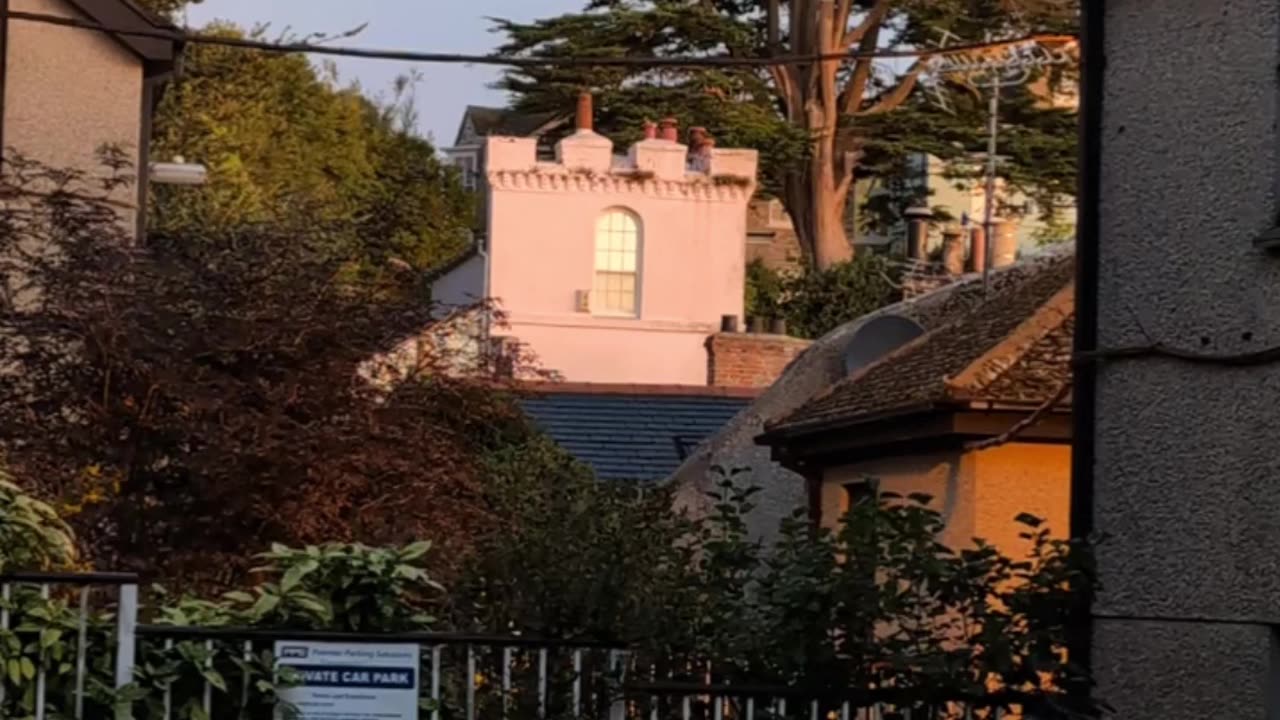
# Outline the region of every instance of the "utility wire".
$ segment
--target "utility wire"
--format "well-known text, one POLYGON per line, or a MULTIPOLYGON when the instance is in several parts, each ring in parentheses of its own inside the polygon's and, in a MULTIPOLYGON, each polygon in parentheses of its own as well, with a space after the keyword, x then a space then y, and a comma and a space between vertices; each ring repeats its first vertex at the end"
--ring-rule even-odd
POLYGON ((781 55, 769 57, 736 57, 730 56, 684 57, 580 57, 546 58, 428 52, 405 50, 320 45, 312 43, 275 43, 266 41, 213 35, 185 30, 146 30, 108 26, 90 20, 11 10, 6 13, 10 19, 69 27, 131 37, 167 40, 185 43, 229 47, 276 53, 296 53, 441 64, 467 64, 518 67, 767 67, 815 63, 820 61, 909 58, 924 58, 1018 45, 1028 42, 1074 42, 1075 36, 1035 34, 1002 40, 953 45, 941 48, 864 51, 801 55, 781 55))

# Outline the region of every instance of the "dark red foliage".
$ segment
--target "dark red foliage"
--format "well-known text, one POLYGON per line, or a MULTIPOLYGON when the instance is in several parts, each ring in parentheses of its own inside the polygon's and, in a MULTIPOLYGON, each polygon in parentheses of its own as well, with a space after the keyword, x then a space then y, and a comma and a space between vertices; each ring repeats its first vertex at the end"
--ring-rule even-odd
POLYGON ((456 557, 490 522, 476 483, 478 456, 530 431, 510 396, 492 382, 460 379, 444 371, 456 358, 431 353, 410 381, 378 389, 358 376, 361 365, 427 326, 431 308, 419 277, 398 272, 352 272, 325 227, 284 233, 264 227, 134 242, 105 193, 79 174, 56 172, 13 158, 0 193, 0 446, 17 479, 70 507, 88 553, 99 567, 220 583, 243 571, 250 555, 273 542, 363 541, 376 544, 428 538, 449 548, 438 557, 456 557))

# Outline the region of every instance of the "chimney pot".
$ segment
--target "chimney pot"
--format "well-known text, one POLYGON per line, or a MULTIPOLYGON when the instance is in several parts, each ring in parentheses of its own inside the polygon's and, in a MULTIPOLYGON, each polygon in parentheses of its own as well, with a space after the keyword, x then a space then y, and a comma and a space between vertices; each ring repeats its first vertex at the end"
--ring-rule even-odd
POLYGON ((657 124, 646 119, 643 126, 643 138, 646 140, 651 140, 656 139, 658 132, 657 124))
POLYGON ((738 317, 735 315, 723 315, 721 319, 721 332, 728 333, 738 333, 738 317))
POLYGON ((593 131, 593 98, 591 92, 582 92, 579 96, 577 105, 576 116, 576 126, 578 131, 593 131))
POLYGON ((753 334, 758 334, 762 332, 763 328, 763 319, 759 316, 749 316, 747 322, 747 332, 753 334))
POLYGON ((958 227, 948 227, 943 233, 943 247, 942 260, 947 275, 956 276, 963 274, 964 268, 964 253, 963 234, 958 227))
POLYGON ((772 318, 770 321, 770 333, 777 335, 787 335, 787 324, 785 318, 772 318))
POLYGON ((986 265, 987 247, 986 234, 984 230, 981 226, 975 226, 970 229, 970 242, 969 267, 972 272, 984 272, 986 265))
POLYGON ((992 231, 995 235, 991 240, 992 253, 988 261, 992 269, 998 269, 1012 264, 1017 261, 1018 248, 1017 223, 1007 218, 993 223, 992 231))
POLYGON ((660 138, 667 141, 674 142, 679 142, 678 121, 673 117, 666 117, 660 123, 660 138))

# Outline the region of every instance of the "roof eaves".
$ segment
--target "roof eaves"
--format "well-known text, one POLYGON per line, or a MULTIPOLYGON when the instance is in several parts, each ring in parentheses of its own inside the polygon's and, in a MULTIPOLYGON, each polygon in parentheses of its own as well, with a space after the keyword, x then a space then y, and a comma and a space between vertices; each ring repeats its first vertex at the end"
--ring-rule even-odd
POLYGON ((127 34, 127 30, 131 29, 149 33, 177 31, 175 27, 141 8, 129 0, 68 0, 81 14, 102 25, 113 28, 120 28, 126 32, 110 33, 111 37, 145 62, 165 64, 172 63, 177 54, 180 43, 177 38, 165 39, 127 34))
POLYGON ((856 415, 836 415, 770 427, 754 438, 755 445, 774 446, 782 443, 833 431, 848 429, 868 424, 942 410, 947 408, 946 403, 937 401, 924 401, 886 411, 856 415))

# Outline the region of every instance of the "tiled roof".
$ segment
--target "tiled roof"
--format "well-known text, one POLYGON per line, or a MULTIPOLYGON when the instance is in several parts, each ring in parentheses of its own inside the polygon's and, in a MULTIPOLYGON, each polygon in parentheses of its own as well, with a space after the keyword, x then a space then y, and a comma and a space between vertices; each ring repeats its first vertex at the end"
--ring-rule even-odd
POLYGON ((677 468, 685 457, 750 403, 750 396, 715 392, 708 388, 708 394, 647 392, 594 392, 579 388, 561 392, 545 391, 532 394, 522 402, 524 409, 539 427, 578 459, 590 465, 602 480, 656 480, 667 476, 677 468))
POLYGON ((1016 276, 1018 281, 994 288, 986 300, 947 323, 909 343, 852 376, 841 381, 779 421, 768 425, 769 431, 794 430, 835 422, 854 421, 956 399, 1031 402, 1048 400, 1070 375, 1070 292, 1074 265, 1066 261, 1043 264, 1038 272, 1016 276))
POLYGON ((1062 323, 1039 340, 1008 369, 987 385, 983 393, 985 398, 1000 402, 1031 403, 1043 402, 1052 396, 1063 384, 1071 379, 1071 358, 1073 347, 1074 315, 1063 318, 1062 323))

